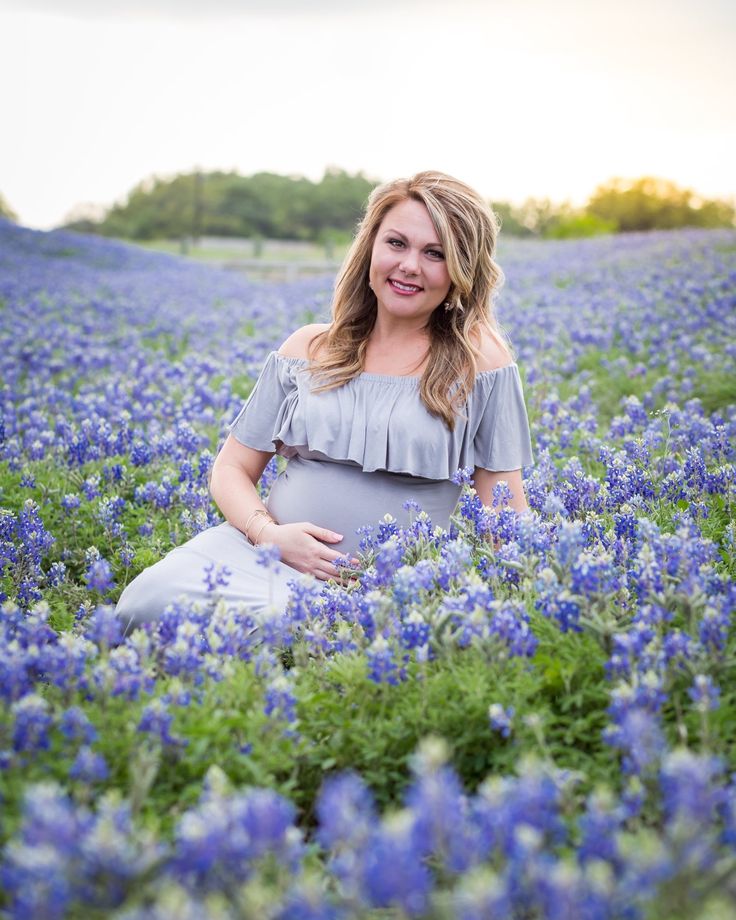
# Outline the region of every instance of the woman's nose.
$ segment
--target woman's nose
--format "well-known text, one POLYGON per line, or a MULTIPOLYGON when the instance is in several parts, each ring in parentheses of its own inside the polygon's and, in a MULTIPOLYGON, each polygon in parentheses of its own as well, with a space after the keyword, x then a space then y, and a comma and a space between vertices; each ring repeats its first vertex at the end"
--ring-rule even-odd
POLYGON ((407 274, 416 274, 418 271, 418 258, 417 253, 410 250, 404 252, 403 257, 400 263, 400 269, 407 274))

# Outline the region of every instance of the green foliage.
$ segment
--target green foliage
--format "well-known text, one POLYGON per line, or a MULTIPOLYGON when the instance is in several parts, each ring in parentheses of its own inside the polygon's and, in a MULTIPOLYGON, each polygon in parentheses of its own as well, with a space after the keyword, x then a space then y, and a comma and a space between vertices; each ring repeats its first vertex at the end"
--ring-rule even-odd
POLYGON ((263 238, 342 242, 351 235, 374 183, 360 173, 353 175, 331 167, 317 184, 305 178, 264 172, 246 178, 234 172, 224 172, 180 174, 172 178, 153 177, 140 183, 130 192, 125 203, 113 206, 97 225, 86 217, 82 223, 69 223, 70 228, 89 231, 92 227, 105 235, 142 240, 210 236, 239 236, 259 240, 263 238))
POLYGON ((608 220, 591 213, 582 212, 559 217, 557 221, 551 224, 543 234, 547 238, 563 239, 568 238, 580 238, 596 236, 613 233, 619 228, 616 220, 608 220))
POLYGON ((543 236, 566 215, 570 214, 570 206, 566 203, 559 205, 554 203, 548 198, 541 199, 529 197, 520 205, 516 206, 504 201, 494 202, 492 206, 494 211, 501 220, 501 232, 513 236, 543 236))
POLYGON ((503 201, 493 202, 493 209, 501 220, 502 232, 510 236, 537 237, 560 239, 588 237, 620 231, 631 231, 693 227, 711 228, 735 226, 736 210, 732 201, 702 199, 690 190, 680 188, 671 182, 651 177, 644 177, 637 180, 627 180, 616 178, 598 186, 584 207, 576 209, 566 202, 556 204, 547 198, 528 198, 518 206, 503 201))
POLYGON ((13 221, 17 221, 17 216, 4 198, 0 193, 0 218, 4 218, 13 221))
POLYGON ((543 639, 532 661, 494 657, 476 648, 449 651, 433 663, 410 663, 405 683, 377 685, 369 679, 364 656, 343 655, 326 664, 307 668, 298 680, 300 728, 306 745, 301 753, 298 792, 307 810, 326 772, 354 769, 368 782, 381 806, 397 805, 409 777, 408 760, 422 738, 432 734, 446 739, 452 750, 452 761, 468 789, 476 789, 486 776, 512 773, 522 754, 531 750, 554 757, 558 765, 584 771, 591 782, 615 779, 615 765, 601 755, 600 733, 606 721, 607 692, 603 682, 603 653, 589 637, 563 634, 545 622, 542 626, 543 639), (514 707, 514 730, 508 740, 490 728, 488 709, 494 703, 514 707))
POLYGON ((600 218, 616 223, 621 231, 633 231, 687 227, 734 227, 736 213, 733 204, 725 201, 699 199, 692 190, 681 188, 669 181, 650 177, 644 177, 634 181, 616 178, 597 187, 587 205, 587 212, 600 218))
POLYGON ((702 401, 703 407, 707 413, 725 410, 736 403, 736 375, 719 371, 702 371, 698 375, 693 394, 702 401))

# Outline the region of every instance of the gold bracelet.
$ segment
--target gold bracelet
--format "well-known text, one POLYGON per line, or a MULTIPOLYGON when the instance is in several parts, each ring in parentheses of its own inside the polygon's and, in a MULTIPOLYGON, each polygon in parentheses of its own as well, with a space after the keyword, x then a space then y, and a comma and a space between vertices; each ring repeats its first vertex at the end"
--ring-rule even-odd
POLYGON ((256 546, 260 545, 260 537, 266 527, 273 523, 273 524, 277 523, 271 518, 271 519, 265 522, 260 529, 252 545, 256 546))
POLYGON ((273 519, 269 512, 263 509, 257 509, 249 515, 244 528, 244 532, 248 541, 251 545, 255 545, 249 534, 250 526, 257 516, 264 515, 272 521, 273 519))

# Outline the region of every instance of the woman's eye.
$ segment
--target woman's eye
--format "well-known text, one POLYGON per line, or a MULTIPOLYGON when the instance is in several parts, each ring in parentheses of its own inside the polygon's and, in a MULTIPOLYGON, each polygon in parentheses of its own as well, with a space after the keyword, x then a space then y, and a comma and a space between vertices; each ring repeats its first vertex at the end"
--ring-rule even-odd
POLYGON ((394 247, 401 247, 403 244, 402 240, 394 239, 393 238, 388 240, 389 244, 390 245, 394 247))
POLYGON ((441 251, 437 250, 428 250, 427 253, 429 256, 435 259, 444 259, 444 255, 441 251))

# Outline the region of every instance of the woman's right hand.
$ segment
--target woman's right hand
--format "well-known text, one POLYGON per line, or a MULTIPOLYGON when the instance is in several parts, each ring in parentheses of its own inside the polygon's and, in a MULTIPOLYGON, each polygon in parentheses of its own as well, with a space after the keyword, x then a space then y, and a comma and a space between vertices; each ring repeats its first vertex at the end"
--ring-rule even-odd
MULTIPOLYGON (((344 567, 337 568, 334 564, 334 560, 345 555, 325 544, 337 543, 343 540, 343 535, 308 522, 281 524, 271 522, 264 526, 258 536, 258 543, 272 543, 280 549, 281 561, 300 572, 310 574, 321 580, 327 580, 332 578, 341 579, 345 573, 344 567)), ((358 560, 353 559, 353 563, 357 564, 358 560)))

